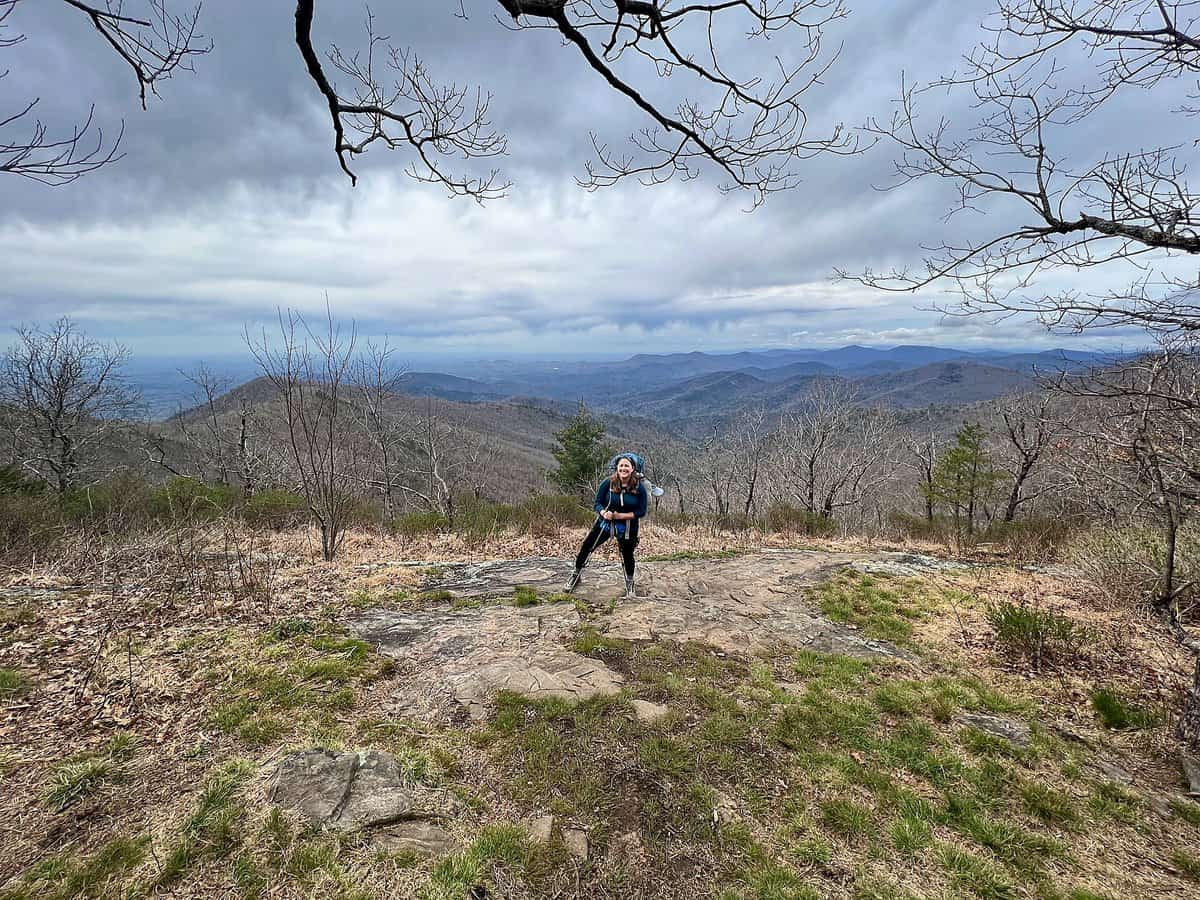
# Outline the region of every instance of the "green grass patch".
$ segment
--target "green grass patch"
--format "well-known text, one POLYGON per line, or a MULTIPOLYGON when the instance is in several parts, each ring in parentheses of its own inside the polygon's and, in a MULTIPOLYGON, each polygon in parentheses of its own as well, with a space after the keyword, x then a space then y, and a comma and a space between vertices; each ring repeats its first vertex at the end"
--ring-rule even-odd
POLYGON ((901 815, 890 825, 890 835, 893 846, 902 854, 910 856, 915 854, 932 844, 932 829, 928 821, 918 815, 901 815))
POLYGON ((691 747, 681 741, 667 737, 653 736, 643 740, 638 747, 638 759, 645 769, 656 774, 674 777, 679 777, 693 770, 695 766, 695 756, 691 747))
MULTIPOLYGON (((1138 820, 1141 801, 1139 797, 1115 782, 1105 781, 1094 785, 1088 799, 1088 808, 1094 816, 1100 819, 1110 819, 1133 825, 1138 820)), ((1197 824, 1200 824, 1200 808, 1197 808, 1197 824)))
POLYGON ((1200 827, 1200 803, 1190 799, 1172 798, 1169 803, 1171 809, 1176 816, 1194 826, 1200 827))
POLYGON ((315 623, 295 618, 278 624, 248 648, 217 659, 206 675, 214 687, 207 720, 218 729, 256 748, 273 744, 296 727, 310 728, 310 737, 324 736, 331 743, 337 743, 332 715, 355 707, 358 687, 393 670, 393 662, 372 652, 368 644, 340 633, 331 623, 315 623))
POLYGON ((1138 730, 1156 727, 1162 724, 1163 718, 1161 711, 1140 706, 1109 687, 1097 687, 1091 693, 1092 708, 1105 728, 1112 730, 1138 730))
POLYGON ((859 838, 871 832, 874 826, 874 818, 872 810, 863 804, 845 798, 838 798, 821 802, 820 807, 821 820, 830 831, 844 838, 859 838))
POLYGON ((633 648, 633 643, 627 640, 607 637, 591 627, 584 627, 578 634, 572 643, 571 648, 574 652, 583 655, 602 655, 606 654, 625 655, 629 654, 633 648))
POLYGON ((655 555, 644 557, 645 562, 663 562, 697 560, 728 559, 744 554, 749 551, 738 549, 724 549, 712 551, 697 551, 693 550, 679 551, 669 554, 655 555))
POLYGON ((76 856, 69 850, 46 858, 36 863, 25 872, 14 886, 0 892, 0 900, 66 900, 70 898, 101 898, 126 895, 119 888, 120 880, 143 861, 148 853, 149 836, 135 838, 117 837, 109 840, 94 852, 85 856, 76 856))
POLYGON ((535 606, 541 602, 538 592, 534 588, 523 585, 514 586, 513 594, 512 605, 521 608, 535 606))
POLYGON ((1079 822, 1079 810, 1075 808, 1075 801, 1068 794, 1040 781, 1026 781, 1017 788, 1026 812, 1041 821, 1063 827, 1070 827, 1079 822))
POLYGON ((810 591, 811 595, 823 613, 832 620, 860 628, 868 637, 903 645, 911 645, 915 622, 924 619, 938 607, 937 601, 922 594, 919 582, 883 580, 877 577, 858 573, 842 573, 810 591))
POLYGON ((210 860, 225 858, 243 843, 246 811, 243 793, 244 786, 255 767, 247 760, 232 760, 210 774, 200 794, 195 811, 184 825, 177 839, 166 855, 162 867, 153 881, 153 888, 168 887, 176 883, 195 865, 210 860))
POLYGON ((0 700, 12 700, 21 698, 29 691, 30 685, 28 678, 22 671, 14 668, 0 668, 0 700))
POLYGON ((955 886, 985 900, 1008 900, 1017 896, 1015 889, 1005 880, 1003 873, 990 863, 973 854, 952 846, 943 846, 939 854, 940 861, 951 883, 955 886))
POLYGON ((435 864, 427 883, 418 891, 419 900, 462 900, 473 886, 486 885, 498 867, 522 872, 530 862, 532 854, 527 835, 521 827, 512 825, 492 825, 483 829, 473 843, 464 850, 445 857, 435 864))
POLYGON ((1195 853, 1183 850, 1177 850, 1170 855, 1170 862, 1179 872, 1182 877, 1194 882, 1200 882, 1200 858, 1195 853))
POLYGON ((109 739, 102 752, 77 754, 56 764, 51 768, 47 785, 42 794, 43 804, 56 811, 61 811, 82 799, 98 792, 107 785, 120 780, 125 775, 125 765, 135 754, 137 746, 137 737, 127 732, 117 732, 109 739))

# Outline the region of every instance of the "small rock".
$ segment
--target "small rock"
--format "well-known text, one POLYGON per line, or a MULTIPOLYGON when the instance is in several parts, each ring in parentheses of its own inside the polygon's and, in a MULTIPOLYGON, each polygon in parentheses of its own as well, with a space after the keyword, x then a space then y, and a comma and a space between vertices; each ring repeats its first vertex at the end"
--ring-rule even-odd
POLYGON ((645 724, 652 724, 660 720, 669 713, 669 708, 646 700, 635 699, 630 702, 639 721, 645 724))
POLYGON ((554 815, 546 815, 532 819, 528 824, 528 829, 531 841, 541 844, 549 843, 552 836, 555 820, 554 815))
POLYGON ((1169 821, 1175 817, 1170 805, 1170 801, 1165 797, 1157 794, 1148 798, 1148 804, 1151 810, 1157 814, 1162 819, 1169 821))
POLYGON ((372 833, 372 842, 383 849, 393 852, 407 850, 426 855, 441 855, 447 853, 455 847, 455 842, 449 833, 439 826, 427 822, 411 821, 388 826, 372 833))
POLYGON ((987 714, 962 714, 956 717, 956 721, 963 725, 975 728, 981 731, 1006 740, 1020 748, 1028 748, 1030 741, 1030 730, 1027 724, 1018 720, 987 714))
POLYGON ((1195 796, 1200 794, 1200 759, 1182 751, 1179 758, 1182 771, 1187 780, 1190 793, 1195 796))
POLYGON ((737 804, 730 798, 721 792, 717 792, 715 797, 714 814, 714 822, 733 822, 737 817, 737 804))
POLYGON ((1096 768, 1112 781, 1129 786, 1134 783, 1134 776, 1126 769, 1120 765, 1106 758, 1101 757, 1096 760, 1096 768))
POLYGON ((563 829, 563 842, 566 849, 571 856, 581 861, 587 861, 589 853, 588 839, 585 831, 578 828, 563 829))

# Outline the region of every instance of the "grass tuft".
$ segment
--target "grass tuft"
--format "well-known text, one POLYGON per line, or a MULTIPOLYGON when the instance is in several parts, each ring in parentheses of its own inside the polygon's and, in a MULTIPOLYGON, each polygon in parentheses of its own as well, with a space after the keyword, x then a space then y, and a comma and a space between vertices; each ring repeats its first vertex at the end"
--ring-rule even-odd
POLYGON ((1009 655, 1025 660, 1039 671, 1044 663, 1068 662, 1079 658, 1087 645, 1094 641, 1095 635, 1092 630, 1059 613, 1022 602, 1005 601, 988 606, 987 618, 994 630, 999 647, 1009 655))
POLYGON ((1200 882, 1200 858, 1193 853, 1183 850, 1177 850, 1170 855, 1170 863, 1178 870, 1182 877, 1195 882, 1200 882))
POLYGON ((30 687, 28 678, 22 671, 12 668, 0 668, 0 700, 18 699, 26 694, 30 687))
POLYGON ((1123 697, 1111 687, 1098 687, 1091 692, 1091 702, 1093 709, 1105 727, 1111 730, 1138 730, 1156 727, 1163 723, 1162 714, 1158 711, 1142 707, 1123 697))

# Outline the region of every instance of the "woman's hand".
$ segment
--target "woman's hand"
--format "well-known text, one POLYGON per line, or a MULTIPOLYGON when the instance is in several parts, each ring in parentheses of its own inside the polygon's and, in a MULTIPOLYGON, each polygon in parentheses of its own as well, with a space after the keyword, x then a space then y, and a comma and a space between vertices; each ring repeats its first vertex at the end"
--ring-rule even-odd
POLYGON ((605 510, 601 512, 601 517, 606 521, 612 521, 614 517, 614 513, 609 510, 605 510))

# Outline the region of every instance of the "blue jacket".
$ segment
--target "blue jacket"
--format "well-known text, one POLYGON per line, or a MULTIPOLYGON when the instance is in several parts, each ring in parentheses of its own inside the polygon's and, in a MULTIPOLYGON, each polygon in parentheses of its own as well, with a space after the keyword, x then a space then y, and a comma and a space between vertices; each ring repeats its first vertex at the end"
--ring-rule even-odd
POLYGON ((634 492, 610 491, 610 481, 607 477, 600 484, 596 493, 594 508, 598 514, 606 510, 625 513, 633 513, 634 519, 626 521, 600 523, 603 530, 613 527, 618 538, 636 539, 638 532, 638 522, 648 512, 648 493, 644 485, 639 482, 634 492))

